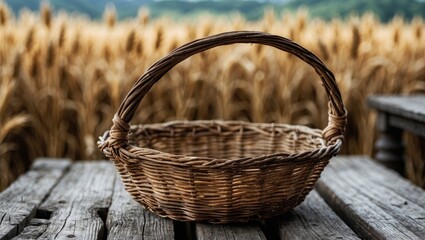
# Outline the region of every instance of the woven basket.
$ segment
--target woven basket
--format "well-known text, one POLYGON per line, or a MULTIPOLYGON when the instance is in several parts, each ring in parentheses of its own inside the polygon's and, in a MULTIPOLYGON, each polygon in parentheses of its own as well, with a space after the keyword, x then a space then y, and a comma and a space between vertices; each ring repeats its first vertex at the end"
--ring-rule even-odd
POLYGON ((193 41, 176 49, 149 68, 144 75, 140 77, 121 104, 113 120, 113 127, 100 138, 99 148, 115 165, 127 190, 138 203, 158 215, 181 221, 206 221, 216 223, 238 222, 268 218, 279 215, 292 209, 304 200, 330 159, 337 154, 342 143, 346 122, 346 113, 339 90, 333 75, 314 54, 286 38, 261 32, 228 32, 193 41), (329 100, 329 124, 323 131, 306 127, 274 123, 270 124, 229 121, 176 121, 171 123, 129 126, 139 104, 145 95, 160 78, 177 64, 192 55, 217 46, 235 43, 247 43, 268 45, 295 55, 313 67, 321 79, 329 100))

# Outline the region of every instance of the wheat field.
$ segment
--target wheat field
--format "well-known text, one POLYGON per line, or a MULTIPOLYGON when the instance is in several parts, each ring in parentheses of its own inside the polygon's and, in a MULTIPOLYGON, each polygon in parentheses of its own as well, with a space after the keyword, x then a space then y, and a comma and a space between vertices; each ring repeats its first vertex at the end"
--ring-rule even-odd
MULTIPOLYGON (((173 49, 191 40, 216 33, 234 30, 259 30, 290 38, 318 55, 334 73, 340 87, 349 115, 343 154, 373 154, 373 144, 377 136, 374 126, 376 115, 366 106, 366 97, 372 94, 412 94, 425 92, 425 23, 417 17, 408 23, 397 17, 387 24, 380 23, 372 14, 329 22, 309 18, 305 10, 293 14, 283 13, 279 16, 269 10, 258 22, 248 22, 238 15, 227 18, 204 16, 197 19, 177 21, 170 18, 150 19, 148 11, 141 9, 136 18, 118 22, 113 9, 106 9, 103 21, 92 21, 84 17, 62 13, 54 14, 46 4, 41 7, 40 14, 26 11, 15 17, 5 4, 0 3, 0 191, 29 167, 33 159, 39 156, 64 157, 79 160, 102 158, 96 146, 97 137, 111 126, 111 119, 121 100, 135 81, 148 67, 173 49)), ((169 72, 150 92, 143 101, 133 123, 150 123, 181 119, 210 119, 241 120, 257 122, 281 122, 323 128, 327 121, 327 99, 318 77, 310 66, 290 55, 266 46, 241 44, 216 48, 187 59, 169 72)), ((425 166, 421 158, 420 139, 409 135, 404 138, 409 144, 407 173, 409 178, 419 185, 425 186, 425 166)))

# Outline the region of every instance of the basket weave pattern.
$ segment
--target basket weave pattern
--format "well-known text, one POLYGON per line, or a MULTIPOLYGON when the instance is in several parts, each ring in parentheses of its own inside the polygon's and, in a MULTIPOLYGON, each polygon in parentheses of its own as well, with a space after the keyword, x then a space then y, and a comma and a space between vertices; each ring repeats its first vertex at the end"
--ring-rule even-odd
POLYGON ((346 113, 339 90, 333 75, 315 55, 290 40, 279 36, 258 32, 228 32, 193 41, 178 48, 152 66, 140 77, 121 104, 113 120, 113 126, 99 141, 99 148, 115 165, 128 192, 142 205, 151 211, 161 216, 183 221, 195 220, 222 223, 262 219, 279 215, 292 209, 304 200, 330 159, 337 154, 341 146, 346 123, 346 113), (252 123, 232 121, 178 121, 160 124, 138 125, 128 125, 143 97, 160 78, 177 64, 192 55, 214 47, 235 43, 255 43, 268 45, 293 54, 312 66, 320 77, 329 100, 329 124, 324 130, 312 129, 308 127, 274 123, 252 123))

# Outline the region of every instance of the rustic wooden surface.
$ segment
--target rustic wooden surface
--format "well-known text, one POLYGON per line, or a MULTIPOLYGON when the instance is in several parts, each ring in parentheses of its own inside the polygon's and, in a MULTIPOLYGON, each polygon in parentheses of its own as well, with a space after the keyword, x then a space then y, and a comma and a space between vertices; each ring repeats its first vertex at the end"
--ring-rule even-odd
POLYGON ((414 120, 425 124, 425 95, 400 96, 389 95, 387 96, 384 95, 380 96, 374 96, 368 98, 368 104, 372 107, 380 111, 386 112, 395 115, 401 116, 405 118, 414 120))
POLYGON ((196 233, 197 239, 202 240, 208 240, 212 239, 221 240, 232 240, 236 239, 257 240, 266 240, 266 236, 262 231, 259 225, 255 223, 239 224, 235 224, 217 225, 206 223, 196 223, 196 233))
POLYGON ((35 217, 38 208, 44 199, 70 166, 70 162, 67 160, 48 160, 40 159, 34 164, 29 172, 22 176, 4 191, 0 195, 0 240, 9 239, 17 235, 18 232, 21 232, 31 219, 35 217))
POLYGON ((160 218, 149 212, 144 210, 138 203, 132 200, 130 195, 125 190, 121 180, 117 177, 115 184, 115 190, 107 218, 108 239, 143 239, 148 240, 153 239, 174 239, 174 234, 173 221, 169 219, 160 218))
POLYGON ((305 201, 291 212, 278 219, 277 223, 280 239, 355 239, 359 239, 355 233, 348 227, 324 201, 314 189, 307 197, 305 201), (301 225, 302 227, 302 231, 300 231, 301 225))
POLYGON ((25 227, 22 233, 21 233, 17 236, 12 239, 14 240, 19 240, 34 239, 38 239, 47 229, 50 223, 50 221, 46 219, 34 218, 30 220, 29 225, 25 227))
POLYGON ((314 189, 307 197, 305 201, 291 212, 280 217, 268 220, 264 222, 262 228, 254 223, 227 225, 217 225, 202 223, 196 224, 196 232, 198 239, 288 239, 360 239, 336 214, 325 202, 314 189))
POLYGON ((363 157, 347 157, 343 158, 336 158, 325 170, 315 187, 333 209, 358 234, 362 237, 369 239, 423 239, 425 236, 425 192, 399 176, 397 173, 389 171, 381 166, 363 157))
POLYGON ((373 96, 368 98, 368 104, 380 112, 386 114, 388 117, 388 125, 390 126, 409 131, 415 134, 425 137, 425 95, 401 96, 392 96, 373 96))
POLYGON ((131 198, 124 188, 112 165, 106 161, 72 163, 68 161, 50 160, 37 161, 30 171, 0 194, 0 239, 183 239, 343 239, 419 239, 425 237, 425 192, 402 178, 398 175, 364 157, 338 157, 333 159, 316 185, 316 189, 309 194, 304 202, 289 213, 282 216, 260 222, 219 225, 204 223, 181 223, 158 217, 145 210, 131 198))
POLYGON ((74 163, 67 175, 65 175, 44 201, 39 208, 42 212, 49 213, 51 215, 48 227, 42 233, 34 232, 41 239, 61 238, 92 239, 102 239, 106 233, 104 224, 100 216, 102 212, 106 213, 111 203, 116 175, 113 167, 109 162, 103 161, 98 162, 82 163, 74 163))
POLYGON ((368 98, 368 104, 370 106, 378 111, 378 118, 376 124, 376 126, 380 133, 375 145, 376 153, 374 157, 376 160, 389 168, 393 169, 403 175, 405 170, 404 155, 402 137, 403 131, 408 131, 416 135, 425 137, 425 95, 402 96, 398 95, 383 95, 381 96, 372 96, 368 98))

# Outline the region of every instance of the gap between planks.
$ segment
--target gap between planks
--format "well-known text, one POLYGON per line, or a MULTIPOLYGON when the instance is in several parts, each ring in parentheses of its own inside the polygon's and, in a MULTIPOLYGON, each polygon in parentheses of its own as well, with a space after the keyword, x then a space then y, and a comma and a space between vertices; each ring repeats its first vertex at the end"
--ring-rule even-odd
MULTIPOLYGON (((52 237, 69 238, 102 239, 209 239, 285 239, 288 235, 300 239, 317 231, 317 220, 310 216, 309 220, 305 221, 310 213, 306 209, 313 207, 312 202, 319 200, 318 195, 314 192, 308 196, 306 201, 292 212, 299 218, 285 218, 275 219, 274 224, 270 222, 226 225, 215 225, 203 223, 183 223, 157 217, 142 208, 139 204, 132 200, 130 196, 125 190, 112 165, 108 162, 98 161, 94 162, 84 162, 74 163, 51 188, 50 192, 45 195, 35 215, 36 218, 31 219, 16 239, 38 238, 47 239, 52 237), (94 225, 90 222, 78 221, 78 214, 94 221, 94 225), (104 185, 104 190, 98 191, 103 187, 98 184, 104 185), (73 188, 81 189, 75 192, 73 188), (300 226, 305 226, 300 232, 300 226)), ((330 221, 334 221, 338 217, 332 217, 330 221)), ((322 220, 323 216, 316 216, 322 220)), ((347 226, 348 232, 350 237, 350 232, 347 226)))
MULTIPOLYGON (((46 239, 56 236, 63 238, 106 239, 188 239, 209 239, 213 238, 232 239, 285 239, 289 237, 296 239, 321 238, 346 239, 359 239, 356 235, 346 224, 350 225, 360 236, 368 238, 395 237, 409 237, 414 239, 424 232, 424 221, 425 193, 397 175, 363 157, 339 157, 331 161, 316 186, 321 196, 314 191, 310 193, 302 204, 289 213, 277 218, 259 223, 255 222, 246 224, 218 225, 203 223, 182 223, 158 217, 147 211, 134 201, 124 189, 111 163, 99 161, 73 163, 54 184, 50 184, 50 191, 41 196, 37 194, 39 203, 25 218, 21 218, 20 226, 23 231, 16 239, 24 239, 33 236, 46 239), (402 210, 411 211, 418 225, 405 225, 412 221, 402 214, 402 210), (375 215, 381 213, 388 217, 386 221, 375 222, 375 215), (78 221, 80 215, 94 220, 92 222, 78 221), (363 204, 359 207, 358 201, 363 199, 371 204, 363 204), (398 223, 399 232, 394 228, 393 223, 398 223), (337 216, 335 211, 344 219, 345 223, 337 216)), ((22 193, 31 192, 18 180, 14 187, 20 189, 13 196, 2 193, 0 199, 14 199, 22 193)), ((13 237, 9 234, 0 239, 9 239, 13 237)), ((35 178, 29 174, 21 179, 35 178)), ((43 182, 43 178, 36 178, 38 182, 43 182)), ((3 213, 3 223, 7 219, 3 213)), ((14 226, 19 230, 19 224, 14 226)))
POLYGON ((330 165, 327 167, 316 185, 318 191, 327 202, 344 220, 348 224, 354 229, 356 233, 364 238, 371 239, 422 239, 425 234, 425 192, 396 173, 382 166, 366 157, 350 156, 352 157, 338 157, 332 160, 330 165))

